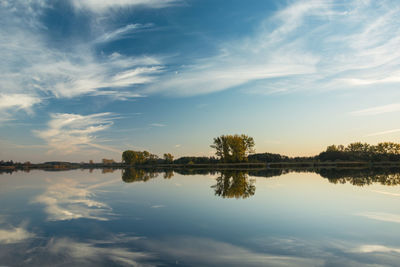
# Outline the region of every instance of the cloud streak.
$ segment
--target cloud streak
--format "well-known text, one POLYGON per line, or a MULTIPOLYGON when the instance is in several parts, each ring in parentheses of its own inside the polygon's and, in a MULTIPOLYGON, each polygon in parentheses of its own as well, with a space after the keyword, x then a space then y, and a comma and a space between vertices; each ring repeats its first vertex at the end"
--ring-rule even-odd
POLYGON ((400 129, 395 129, 386 131, 378 132, 377 132, 366 135, 366 137, 377 136, 385 135, 389 134, 396 133, 400 132, 400 129))
POLYGON ((394 103, 396 104, 392 104, 374 107, 360 110, 352 112, 350 113, 354 116, 370 116, 384 114, 389 113, 396 112, 400 111, 400 104, 398 103, 394 103))
POLYGON ((38 130, 34 131, 35 135, 47 142, 49 149, 49 153, 59 152, 65 154, 77 153, 84 149, 93 148, 120 153, 117 149, 96 143, 96 141, 99 141, 95 134, 108 129, 113 125, 113 120, 117 117, 111 113, 100 113, 88 115, 84 115, 64 113, 50 114, 51 119, 48 123, 48 128, 43 130, 38 130))
POLYGON ((110 10, 117 9, 132 7, 137 6, 141 6, 149 8, 160 8, 167 7, 180 2, 179 0, 99 0, 71 0, 72 3, 76 9, 80 9, 89 10, 93 12, 100 13, 106 12, 110 10))
POLYGON ((104 34, 94 41, 100 43, 104 42, 108 42, 126 37, 127 37, 137 31, 137 30, 144 29, 152 27, 152 24, 145 24, 147 25, 139 24, 129 24, 127 25, 112 31, 104 34))
POLYGON ((160 123, 151 123, 150 126, 155 127, 164 127, 167 125, 160 123))

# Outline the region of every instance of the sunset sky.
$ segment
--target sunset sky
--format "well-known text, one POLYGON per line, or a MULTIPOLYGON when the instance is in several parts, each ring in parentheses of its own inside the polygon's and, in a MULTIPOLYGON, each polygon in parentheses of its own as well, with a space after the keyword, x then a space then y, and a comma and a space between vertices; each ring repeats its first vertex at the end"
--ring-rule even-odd
POLYGON ((159 155, 167 151, 177 157, 187 155, 210 156, 214 153, 210 147, 213 138, 222 134, 246 134, 255 138, 256 152, 282 153, 291 156, 315 155, 331 144, 347 144, 358 140, 374 144, 381 141, 400 142, 400 2, 363 0, 331 1, 156 0, 29 0, 0 0, 0 159, 39 162, 53 160, 85 161, 106 158, 120 160, 123 149, 146 150, 159 155))

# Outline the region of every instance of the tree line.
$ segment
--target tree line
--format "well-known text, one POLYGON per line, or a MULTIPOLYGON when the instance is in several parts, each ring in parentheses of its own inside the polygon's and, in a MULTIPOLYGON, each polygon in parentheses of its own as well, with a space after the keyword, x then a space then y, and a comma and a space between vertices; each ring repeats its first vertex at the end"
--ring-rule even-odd
POLYGON ((176 159, 169 153, 164 154, 163 159, 146 151, 136 151, 128 150, 123 152, 122 157, 123 163, 130 165, 157 164, 183 164, 185 165, 198 164, 235 163, 259 163, 296 162, 353 161, 400 161, 400 144, 392 142, 384 142, 374 145, 358 142, 352 143, 346 146, 342 145, 329 145, 326 150, 315 156, 307 157, 289 157, 284 155, 269 153, 255 153, 254 147, 255 143, 252 137, 242 134, 240 135, 236 134, 234 135, 222 135, 213 139, 213 143, 210 146, 215 149, 215 157, 181 157, 176 159))
POLYGON ((356 142, 350 144, 346 146, 342 145, 334 145, 328 146, 326 150, 318 155, 317 158, 322 161, 333 161, 337 160, 346 161, 400 161, 400 144, 392 142, 383 142, 376 145, 371 145, 366 143, 356 142))
MULTIPOLYGON (((142 151, 126 150, 122 154, 122 164, 127 165, 142 165, 175 164, 185 165, 200 164, 233 163, 261 163, 294 162, 356 161, 370 162, 391 161, 400 161, 400 144, 392 142, 384 142, 374 145, 358 142, 352 143, 346 146, 342 145, 329 145, 326 150, 315 156, 309 157, 289 157, 284 155, 269 153, 255 153, 255 142, 253 138, 247 135, 242 134, 240 135, 237 134, 233 135, 222 135, 213 139, 213 143, 210 146, 215 149, 215 156, 209 157, 200 157, 186 156, 175 159, 171 153, 164 153, 162 158, 147 151, 142 151)), ((0 161, 0 168, 6 169, 11 166, 25 168, 44 165, 56 165, 69 166, 74 163, 64 162, 46 162, 42 164, 31 164, 30 162, 18 163, 11 161, 0 161)), ((119 166, 120 164, 111 159, 102 159, 102 165, 119 166)), ((79 165, 84 166, 100 165, 90 160, 89 164, 83 162, 79 165)))
POLYGON ((165 153, 161 159, 158 156, 147 151, 139 151, 127 150, 122 153, 122 162, 128 165, 164 164, 172 163, 177 164, 209 164, 221 162, 228 163, 233 163, 248 162, 248 156, 250 153, 254 153, 254 147, 255 143, 253 138, 243 134, 239 135, 221 135, 220 137, 214 138, 214 143, 210 146, 215 149, 217 158, 215 157, 184 157, 174 160, 173 154, 165 153))

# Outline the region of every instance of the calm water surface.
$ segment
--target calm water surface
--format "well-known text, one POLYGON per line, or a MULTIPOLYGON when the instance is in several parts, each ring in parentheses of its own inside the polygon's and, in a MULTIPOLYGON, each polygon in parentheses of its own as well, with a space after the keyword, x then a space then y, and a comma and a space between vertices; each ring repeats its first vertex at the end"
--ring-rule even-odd
POLYGON ((400 266, 400 185, 400 175, 395 171, 361 172, 356 170, 307 172, 298 173, 277 171, 261 173, 229 172, 196 174, 172 172, 147 173, 139 170, 94 171, 80 170, 57 172, 37 171, 0 174, 0 265, 13 266, 229 266, 400 266))

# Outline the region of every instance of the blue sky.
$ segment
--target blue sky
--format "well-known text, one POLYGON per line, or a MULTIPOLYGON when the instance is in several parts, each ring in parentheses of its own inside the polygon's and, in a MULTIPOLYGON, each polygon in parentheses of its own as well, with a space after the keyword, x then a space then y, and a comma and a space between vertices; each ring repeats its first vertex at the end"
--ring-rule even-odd
POLYGON ((349 1, 305 1, 111 0, 71 0, 57 1, 35 0, 0 0, 0 158, 22 161, 67 160, 79 161, 98 160, 105 157, 119 160, 124 149, 147 150, 160 155, 168 151, 176 156, 191 155, 212 155, 212 138, 224 134, 244 133, 254 137, 257 152, 271 152, 292 155, 314 155, 330 144, 347 144, 354 141, 374 143, 385 141, 399 142, 400 128, 398 117, 400 110, 400 3, 396 1, 353 0, 349 1))

